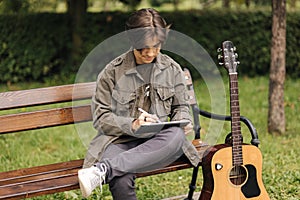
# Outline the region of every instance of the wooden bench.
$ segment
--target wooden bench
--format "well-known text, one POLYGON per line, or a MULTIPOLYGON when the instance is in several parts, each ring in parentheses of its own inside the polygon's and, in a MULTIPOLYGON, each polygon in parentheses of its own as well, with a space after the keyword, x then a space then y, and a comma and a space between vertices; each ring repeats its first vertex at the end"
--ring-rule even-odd
MULTIPOLYGON (((4 172, 0 172, 0 199, 20 199, 78 189, 79 187, 77 176, 77 171, 82 168, 83 160, 83 159, 27 168, 4 172)), ((20 112, 13 114, 4 114, 0 116, 0 134, 10 134, 18 132, 25 134, 27 130, 42 129, 50 127, 61 126, 75 123, 91 121, 92 119, 90 104, 76 106, 68 105, 64 107, 45 109, 42 106, 40 110, 20 112)), ((95 81, 88 83, 83 83, 43 88, 0 93, 0 110, 9 110, 19 108, 25 108, 42 105, 48 105, 86 99, 90 99, 95 89, 95 81), (76 93, 72 92, 76 87, 76 93)), ((230 121, 232 119, 228 116, 216 115, 199 109, 197 103, 194 92, 191 77, 187 69, 185 71, 186 75, 186 79, 190 97, 190 102, 194 117, 195 139, 193 143, 199 152, 203 149, 200 140, 200 131, 199 114, 211 118, 230 121)), ((184 169, 193 167, 186 159, 183 157, 166 167, 143 173, 137 174, 137 177, 142 177, 184 169)), ((251 143, 255 145, 259 143, 255 128, 247 118, 241 116, 241 121, 245 123, 249 129, 252 135, 252 139, 251 143)), ((190 189, 187 199, 192 199, 197 179, 198 167, 194 167, 193 176, 189 187, 190 189)))

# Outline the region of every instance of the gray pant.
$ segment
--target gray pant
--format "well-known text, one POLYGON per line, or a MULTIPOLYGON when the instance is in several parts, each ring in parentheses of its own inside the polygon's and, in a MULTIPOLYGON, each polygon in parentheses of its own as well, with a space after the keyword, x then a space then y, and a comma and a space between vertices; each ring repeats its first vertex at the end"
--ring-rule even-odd
POLYGON ((107 181, 109 184, 112 195, 114 200, 136 200, 135 187, 134 185, 135 173, 147 171, 165 166, 171 163, 183 155, 182 146, 185 139, 185 135, 182 129, 177 127, 172 127, 161 131, 153 137, 149 139, 140 139, 130 142, 119 144, 110 144, 105 151, 101 162, 106 164, 108 167, 107 181))

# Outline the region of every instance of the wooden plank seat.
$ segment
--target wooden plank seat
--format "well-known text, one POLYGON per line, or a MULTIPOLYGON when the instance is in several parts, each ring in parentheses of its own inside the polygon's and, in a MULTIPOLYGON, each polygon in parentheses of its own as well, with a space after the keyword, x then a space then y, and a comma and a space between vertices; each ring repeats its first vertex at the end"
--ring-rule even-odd
MULTIPOLYGON (((11 134, 22 131, 22 135, 28 130, 40 129, 50 127, 61 126, 75 123, 91 121, 92 117, 89 103, 73 106, 71 102, 90 99, 95 89, 95 81, 88 83, 82 83, 60 86, 0 93, 0 111, 4 110, 8 111, 20 108, 27 108, 41 106, 38 110, 13 113, 5 112, 0 117, 0 134, 11 134), (42 106, 66 102, 66 105, 62 104, 55 108, 45 108, 42 106)), ((82 166, 83 159, 64 162, 15 170, 12 171, 0 172, 0 199, 19 199, 61 192, 79 188, 77 172, 82 166)), ((186 79, 190 97, 190 103, 193 111, 194 119, 195 140, 193 142, 199 153, 204 151, 208 146, 200 142, 200 130, 199 115, 220 120, 232 120, 229 116, 216 115, 199 109, 197 103, 195 96, 191 78, 189 71, 185 69, 186 79)), ((137 174, 137 177, 142 177, 169 172, 193 167, 184 156, 168 166, 148 172, 137 174)), ((252 144, 257 145, 259 144, 256 131, 251 122, 245 117, 240 118, 248 127, 252 135, 252 144)), ((190 186, 190 190, 188 200, 194 191, 198 172, 198 167, 194 168, 192 180, 190 186)))

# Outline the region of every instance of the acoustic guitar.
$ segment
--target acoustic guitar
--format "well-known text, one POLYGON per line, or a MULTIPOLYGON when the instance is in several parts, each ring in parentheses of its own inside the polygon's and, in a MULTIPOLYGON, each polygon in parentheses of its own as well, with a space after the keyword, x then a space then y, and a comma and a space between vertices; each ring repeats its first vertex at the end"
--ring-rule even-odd
POLYGON ((237 56, 234 45, 231 41, 224 41, 220 50, 223 54, 219 56, 222 60, 222 63, 229 73, 230 99, 231 125, 231 136, 229 142, 212 146, 206 151, 206 155, 202 161, 203 177, 204 179, 203 186, 199 200, 270 200, 262 181, 262 156, 260 151, 256 146, 248 144, 244 144, 241 132, 239 100, 238 88, 237 69, 239 62, 236 60, 237 56))

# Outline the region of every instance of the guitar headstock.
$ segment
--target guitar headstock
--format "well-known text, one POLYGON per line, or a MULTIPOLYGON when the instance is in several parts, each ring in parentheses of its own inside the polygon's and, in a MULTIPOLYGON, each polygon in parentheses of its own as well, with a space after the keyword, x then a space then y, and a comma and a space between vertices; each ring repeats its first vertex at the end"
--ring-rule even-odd
POLYGON ((220 61, 220 63, 219 64, 224 66, 230 74, 233 73, 237 73, 237 68, 240 63, 240 62, 236 60, 238 56, 238 55, 236 52, 236 48, 231 41, 224 41, 222 44, 222 48, 219 48, 218 51, 221 55, 219 53, 218 58, 220 61))

